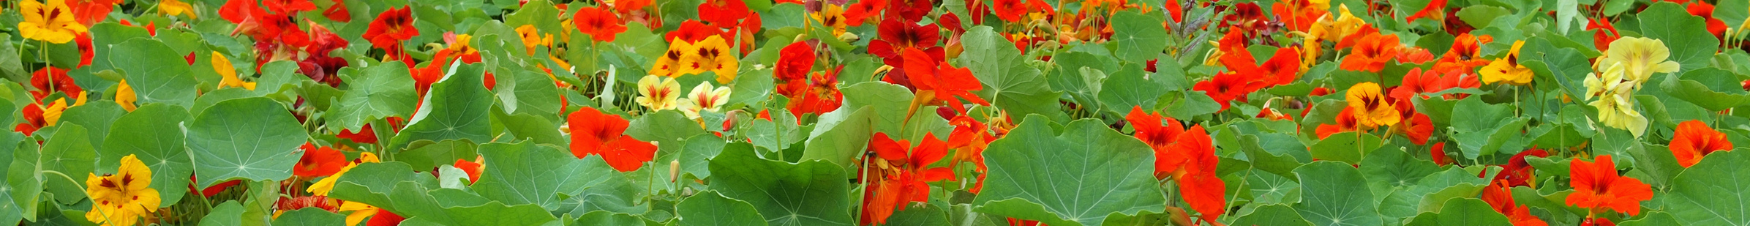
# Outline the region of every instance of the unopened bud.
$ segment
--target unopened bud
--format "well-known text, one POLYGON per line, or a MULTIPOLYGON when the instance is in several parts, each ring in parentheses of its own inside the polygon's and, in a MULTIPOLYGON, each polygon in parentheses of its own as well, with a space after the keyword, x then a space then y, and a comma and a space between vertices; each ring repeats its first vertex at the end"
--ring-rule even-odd
POLYGON ((679 174, 678 172, 680 165, 679 161, 678 160, 674 160, 670 162, 669 167, 669 173, 670 183, 675 182, 679 174))

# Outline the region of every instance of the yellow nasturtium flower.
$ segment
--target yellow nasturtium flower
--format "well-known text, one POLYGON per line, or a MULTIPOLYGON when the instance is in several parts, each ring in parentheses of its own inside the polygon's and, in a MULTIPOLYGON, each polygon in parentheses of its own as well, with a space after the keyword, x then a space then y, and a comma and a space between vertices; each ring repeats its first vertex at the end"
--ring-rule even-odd
POLYGON ((125 110, 130 112, 136 110, 138 106, 134 103, 137 101, 137 96, 134 90, 128 85, 125 79, 118 83, 114 98, 115 101, 125 110))
POLYGON ((130 154, 121 159, 117 173, 100 176, 90 173, 85 183, 86 187, 86 195, 92 199, 92 208, 86 215, 87 220, 104 225, 135 225, 142 216, 148 216, 156 211, 162 202, 159 192, 149 186, 152 181, 152 172, 145 164, 134 155, 130 154))
POLYGON ((719 83, 727 83, 733 80, 736 75, 738 68, 738 60, 731 52, 730 47, 725 40, 720 36, 714 35, 698 42, 693 45, 696 49, 693 53, 682 58, 681 65, 686 66, 682 71, 686 74, 691 74, 702 73, 705 71, 711 71, 718 75, 716 79, 719 83))
POLYGON ((1515 42, 1505 57, 1496 59, 1483 67, 1479 70, 1481 81, 1486 84, 1501 82, 1517 85, 1523 85, 1528 84, 1532 81, 1534 74, 1530 69, 1522 65, 1517 62, 1520 51, 1525 42, 1523 40, 1515 42))
POLYGON ((810 17, 815 21, 821 22, 822 26, 830 27, 833 36, 837 37, 846 32, 847 23, 847 19, 843 16, 844 10, 842 6, 834 4, 825 4, 821 10, 811 14, 810 17))
POLYGON ((59 44, 63 44, 73 40, 76 35, 87 31, 87 27, 77 22, 72 12, 64 0, 47 0, 47 4, 34 0, 27 0, 19 2, 24 21, 19 22, 18 27, 21 36, 28 39, 39 40, 59 44))
POLYGON ((677 99, 680 93, 678 82, 671 78, 651 75, 653 76, 646 76, 637 83, 640 96, 635 98, 636 103, 646 107, 653 111, 673 109, 677 107, 677 99))
POLYGON ((159 2, 158 8, 160 13, 167 15, 174 16, 186 14, 191 18, 197 18, 197 15, 190 4, 179 0, 163 0, 159 2))
POLYGON ((687 98, 681 100, 679 109, 688 117, 694 119, 699 119, 701 111, 710 111, 714 112, 719 111, 720 107, 727 101, 731 93, 730 87, 713 87, 710 83, 706 82, 698 85, 691 91, 687 98))
POLYGON ((43 108, 43 117, 46 126, 52 126, 56 125, 58 121, 66 110, 67 109, 74 106, 79 106, 86 103, 88 92, 81 91, 74 103, 69 105, 66 98, 57 99, 47 107, 43 108))
POLYGON ((1670 52, 1661 40, 1638 37, 1625 37, 1611 42, 1605 57, 1599 60, 1599 65, 1606 66, 1619 62, 1624 64, 1625 69, 1623 78, 1637 83, 1644 83, 1654 73, 1670 73, 1677 72, 1681 66, 1677 62, 1669 61, 1670 52))
POLYGON ((1391 126, 1401 121, 1402 117, 1400 113, 1385 96, 1381 88, 1378 84, 1370 82, 1363 82, 1353 86, 1346 92, 1345 99, 1349 107, 1353 112, 1358 124, 1364 127, 1391 126))
POLYGON ((212 52, 212 57, 211 61, 215 71, 221 76, 221 81, 218 88, 237 87, 241 87, 250 90, 255 90, 256 82, 246 82, 240 79, 237 75, 237 73, 230 60, 222 54, 216 51, 212 52))
POLYGON ((692 54, 699 52, 699 49, 689 42, 677 38, 671 41, 667 51, 660 57, 656 61, 654 65, 649 72, 652 75, 671 77, 677 77, 682 75, 696 72, 688 72, 692 65, 687 64, 692 54))
POLYGON ((374 154, 370 152, 362 152, 360 156, 339 171, 334 174, 317 181, 306 188, 306 192, 309 192, 317 196, 327 196, 332 190, 335 184, 340 177, 361 163, 373 163, 380 162, 380 159, 374 154))

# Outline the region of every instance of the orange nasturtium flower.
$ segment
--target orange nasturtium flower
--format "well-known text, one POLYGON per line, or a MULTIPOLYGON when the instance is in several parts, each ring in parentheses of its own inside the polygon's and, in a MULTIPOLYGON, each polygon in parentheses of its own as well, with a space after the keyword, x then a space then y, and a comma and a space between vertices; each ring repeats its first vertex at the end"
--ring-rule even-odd
POLYGON ((86 215, 87 220, 105 225, 134 225, 139 222, 139 218, 155 213, 162 201, 159 193, 156 189, 149 187, 152 180, 152 172, 145 164, 131 153, 120 160, 119 167, 116 174, 108 174, 101 176, 94 174, 89 174, 85 183, 86 187, 86 195, 92 199, 92 209, 86 215))
POLYGON ((394 54, 399 47, 401 42, 412 38, 419 34, 418 30, 414 25, 410 6, 405 6, 399 9, 392 7, 378 15, 376 19, 370 23, 368 29, 362 36, 365 39, 370 41, 374 47, 382 49, 389 50, 394 54))
POLYGON ((1596 162, 1588 161, 1581 159, 1574 159, 1571 163, 1571 179, 1570 183, 1576 191, 1567 197, 1565 203, 1572 206, 1588 209, 1594 214, 1607 208, 1619 212, 1632 216, 1639 214, 1641 207, 1641 202, 1650 200, 1654 195, 1650 186, 1637 179, 1630 177, 1623 177, 1618 174, 1610 155, 1601 155, 1596 157, 1596 162))
POLYGON ((628 121, 616 115, 605 114, 591 107, 585 107, 568 115, 567 121, 572 137, 570 148, 575 157, 582 158, 591 155, 600 155, 612 167, 621 172, 635 171, 654 157, 657 146, 649 142, 641 141, 629 136, 625 136, 624 132, 628 125, 628 121))
MULTIPOLYGON (((158 8, 160 13, 172 16, 182 15, 186 14, 192 19, 198 16, 190 4, 179 0, 164 0, 159 2, 158 8)), ((345 4, 336 4, 340 6, 345 4)))
POLYGON ((1678 163, 1685 167, 1690 167, 1697 163, 1706 155, 1716 151, 1731 151, 1735 146, 1727 139, 1725 134, 1708 127, 1705 123, 1698 120, 1691 120, 1679 124, 1675 131, 1674 137, 1670 144, 1670 148, 1678 163))
POLYGON ((1355 35, 1362 35, 1352 49, 1353 52, 1343 58, 1340 68, 1345 70, 1358 71, 1377 72, 1383 69, 1386 62, 1391 60, 1397 56, 1401 46, 1399 42, 1399 37, 1395 34, 1386 35, 1375 32, 1370 32, 1365 34, 1359 33, 1355 35))
POLYGON ((1364 82, 1352 86, 1346 93, 1345 98, 1350 109, 1354 110, 1354 115, 1360 127, 1369 128, 1380 126, 1389 126, 1394 125, 1401 121, 1403 116, 1401 114, 1386 97, 1378 84, 1370 82, 1364 82))
POLYGON ((919 106, 919 101, 930 103, 944 102, 957 112, 966 112, 960 98, 976 104, 989 106, 988 102, 969 92, 983 89, 982 85, 971 73, 968 68, 956 68, 945 62, 938 62, 922 51, 915 49, 905 49, 905 68, 911 82, 915 86, 917 94, 912 110, 919 106))
MULTIPOLYGON (((1184 129, 1178 121, 1172 118, 1162 116, 1158 113, 1150 113, 1146 112, 1139 106, 1133 106, 1133 109, 1125 116, 1125 120, 1134 128, 1136 137, 1158 152, 1166 151, 1171 144, 1176 141, 1177 137, 1184 133, 1184 129)), ((1157 159, 1157 171, 1156 175, 1157 179, 1163 179, 1170 176, 1159 171, 1166 169, 1162 167, 1158 167, 1163 159, 1157 159)))
POLYGON ((1534 74, 1531 70, 1517 62, 1519 53, 1525 42, 1522 40, 1515 42, 1505 57, 1496 59, 1487 65, 1481 68, 1478 73, 1481 75, 1482 82, 1486 84, 1500 82, 1505 82, 1516 85, 1523 85, 1531 82, 1534 74))
POLYGON ((904 140, 894 140, 884 133, 876 133, 870 142, 869 147, 875 158, 868 159, 866 168, 868 177, 863 180, 874 180, 865 191, 861 217, 861 225, 874 225, 885 224, 888 217, 892 215, 895 209, 902 210, 911 202, 928 202, 930 187, 925 183, 953 179, 953 172, 949 168, 928 166, 946 157, 946 144, 928 132, 921 142, 914 148, 904 140))
POLYGON ((600 6, 596 7, 580 7, 573 19, 579 32, 590 36, 593 41, 602 42, 610 42, 614 41, 618 33, 624 32, 627 28, 624 22, 605 6, 600 6))
POLYGON ((1192 208, 1201 214, 1203 221, 1213 222, 1214 218, 1223 214, 1226 210, 1227 204, 1225 198, 1225 182, 1215 175, 1219 159, 1215 155, 1211 138, 1201 125, 1197 125, 1188 130, 1176 139, 1167 152, 1156 152, 1157 162, 1157 167, 1162 167, 1161 162, 1166 162, 1165 168, 1156 168, 1157 173, 1168 169, 1179 187, 1181 195, 1192 208))
POLYGON ((376 163, 381 161, 373 152, 361 152, 359 157, 350 162, 338 171, 312 184, 306 188, 306 192, 309 192, 316 196, 328 196, 338 179, 352 169, 363 163, 376 163))
POLYGON ((1519 205, 1515 203, 1509 186, 1505 183, 1501 181, 1495 181, 1483 190, 1481 195, 1481 199, 1491 206, 1496 211, 1507 216, 1513 226, 1547 226, 1548 224, 1529 212, 1529 208, 1525 205, 1519 205))
POLYGON ((1356 119, 1353 108, 1344 108, 1335 118, 1336 125, 1328 124, 1322 124, 1317 127, 1315 131, 1317 135, 1320 139, 1324 139, 1334 134, 1344 132, 1355 131, 1359 129, 1359 124, 1356 119))
POLYGON ((293 169, 295 175, 302 177, 314 177, 331 175, 337 172, 348 163, 344 154, 330 147, 317 147, 310 143, 307 143, 299 148, 304 151, 299 161, 293 169))
POLYGON ((78 22, 64 0, 47 0, 47 4, 34 0, 26 0, 19 3, 24 19, 17 25, 21 36, 25 38, 59 44, 63 44, 73 40, 76 35, 87 31, 87 27, 78 22))

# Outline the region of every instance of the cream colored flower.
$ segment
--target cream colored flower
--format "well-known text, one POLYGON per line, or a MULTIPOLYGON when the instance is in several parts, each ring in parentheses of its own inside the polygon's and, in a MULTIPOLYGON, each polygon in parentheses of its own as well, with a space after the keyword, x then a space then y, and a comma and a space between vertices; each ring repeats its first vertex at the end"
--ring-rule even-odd
POLYGON ((679 95, 679 87, 678 82, 671 78, 660 76, 648 75, 638 81, 638 91, 640 96, 635 99, 637 103, 648 108, 653 111, 673 109, 677 107, 677 99, 679 95))
POLYGON ((1598 109, 1599 113, 1598 121, 1609 127, 1627 130, 1637 137, 1643 134, 1648 123, 1646 118, 1634 109, 1633 93, 1637 86, 1635 82, 1624 80, 1628 65, 1618 62, 1610 64, 1602 74, 1596 73, 1590 74, 1584 82, 1587 89, 1587 99, 1594 99, 1588 104, 1598 109))
POLYGON ((1610 43, 1610 47, 1604 58, 1599 61, 1599 66, 1607 66, 1619 62, 1623 63, 1626 69, 1624 78, 1639 83, 1644 83, 1654 73, 1674 73, 1680 69, 1680 64, 1669 60, 1670 52, 1661 40, 1638 37, 1625 37, 1610 43))
POLYGON ((714 112, 719 111, 721 107, 728 99, 731 93, 730 87, 716 87, 715 89, 708 83, 702 83, 691 90, 687 98, 681 100, 679 109, 688 117, 694 119, 700 118, 700 111, 710 111, 714 112))

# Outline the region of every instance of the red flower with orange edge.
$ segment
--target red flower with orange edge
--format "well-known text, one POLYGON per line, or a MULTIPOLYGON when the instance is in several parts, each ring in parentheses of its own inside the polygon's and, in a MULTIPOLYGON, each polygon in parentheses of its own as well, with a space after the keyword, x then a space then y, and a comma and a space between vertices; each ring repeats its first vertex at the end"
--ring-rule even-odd
POLYGON ((1547 226, 1548 224, 1534 215, 1530 214, 1528 206, 1522 205, 1517 205, 1514 200, 1509 186, 1502 181, 1495 181, 1483 190, 1481 195, 1481 199, 1490 205, 1494 210, 1507 216, 1513 226, 1547 226))
POLYGON ((927 134, 915 149, 908 142, 901 140, 897 141, 890 138, 884 133, 876 133, 869 143, 869 151, 874 153, 873 158, 866 160, 870 165, 862 168, 867 171, 865 180, 877 180, 869 183, 865 193, 866 199, 862 202, 861 224, 866 225, 884 224, 896 209, 903 211, 910 202, 928 202, 930 188, 926 183, 954 178, 952 171, 946 168, 931 168, 927 166, 946 157, 946 145, 932 134, 927 134))
POLYGON ((1157 164, 1157 175, 1164 170, 1173 176, 1180 188, 1181 195, 1192 208, 1201 214, 1202 220, 1212 222, 1215 217, 1223 214, 1226 210, 1227 204, 1225 199, 1226 183, 1215 175, 1219 159, 1215 155, 1211 138, 1201 125, 1197 125, 1188 130, 1176 139, 1167 152, 1156 152, 1157 164))
POLYGON ((1359 130, 1359 124, 1353 113, 1353 109, 1345 107, 1335 118, 1336 124, 1322 124, 1317 127, 1315 131, 1320 139, 1324 139, 1334 134, 1344 132, 1355 131, 1359 130))
POLYGON ((1384 35, 1377 33, 1369 33, 1359 39, 1359 42, 1351 49, 1353 52, 1344 57, 1340 66, 1343 70, 1377 72, 1384 68, 1385 63, 1395 57, 1400 50, 1401 44, 1396 34, 1384 35))
POLYGON ((1400 115, 1408 116, 1401 125, 1392 127, 1393 133, 1405 135, 1413 144, 1420 145, 1425 145, 1433 133, 1433 126, 1430 119, 1427 115, 1416 112, 1411 102, 1407 99, 1396 99, 1394 107, 1400 112, 1400 115))
POLYGON ((76 95, 84 91, 76 84, 75 80, 67 74, 67 70, 53 67, 45 67, 33 72, 30 81, 35 90, 30 91, 33 97, 39 101, 53 92, 58 92, 70 95, 76 95))
POLYGON ((1570 183, 1576 190, 1566 198, 1566 204, 1586 209, 1596 212, 1608 209, 1627 214, 1631 216, 1638 215, 1641 209, 1640 203, 1651 199, 1654 195, 1650 186, 1635 178, 1620 176, 1617 172, 1614 163, 1609 155, 1601 155, 1596 157, 1596 162, 1579 159, 1572 160, 1570 170, 1572 176, 1570 183))
POLYGON ((567 122, 572 134, 570 148, 575 157, 582 158, 591 155, 601 155, 608 164, 617 170, 623 172, 635 171, 653 158, 657 147, 649 142, 640 141, 630 136, 622 135, 630 122, 616 115, 604 114, 591 107, 585 107, 569 114, 567 122))
POLYGON ((400 42, 407 40, 420 34, 418 30, 413 24, 413 19, 409 5, 399 8, 392 7, 388 10, 383 12, 371 23, 362 37, 370 41, 374 47, 387 50, 391 52, 399 52, 400 42))
POLYGON ((310 143, 306 143, 300 147, 304 152, 299 161, 293 169, 294 175, 307 178, 332 175, 337 172, 348 163, 344 154, 329 147, 317 147, 310 143))
POLYGON ((740 20, 748 16, 750 12, 745 3, 741 0, 707 0, 697 7, 699 18, 705 22, 723 29, 729 29, 738 24, 740 20))
POLYGON ((888 3, 887 0, 864 0, 848 5, 843 15, 846 19, 846 23, 850 26, 861 26, 866 19, 872 16, 879 15, 883 9, 884 10, 888 3))
POLYGON ((1482 44, 1492 42, 1493 38, 1488 35, 1482 35, 1474 36, 1470 34, 1461 34, 1455 38, 1454 42, 1450 50, 1441 56, 1430 71, 1445 73, 1472 73, 1476 67, 1487 65, 1490 61, 1480 56, 1480 48, 1482 44))
MULTIPOLYGON (((313 10, 317 9, 316 5, 309 0, 263 0, 261 4, 267 7, 271 11, 277 14, 286 15, 293 15, 299 12, 313 10)), ((345 4, 336 4, 340 6, 345 4)))
POLYGON ((587 7, 579 8, 573 19, 578 32, 589 35, 592 40, 603 42, 613 42, 618 34, 626 30, 625 23, 614 14, 603 6, 596 7, 587 7))
POLYGON ((1670 143, 1670 149, 1678 163, 1684 167, 1689 167, 1699 162, 1706 155, 1716 151, 1731 151, 1735 146, 1727 139, 1725 134, 1708 127, 1705 123, 1698 120, 1691 120, 1680 123, 1676 128, 1674 137, 1670 143))
POLYGON ((917 90, 917 99, 927 101, 931 103, 944 102, 957 112, 966 112, 960 99, 977 104, 988 106, 988 102, 970 92, 982 89, 982 83, 966 68, 956 68, 945 62, 941 62, 931 59, 922 52, 916 49, 907 49, 905 58, 906 70, 911 82, 917 90), (931 63, 937 64, 930 68, 931 63))
POLYGON ((872 40, 866 49, 869 53, 883 58, 886 65, 901 67, 904 63, 903 55, 906 49, 918 49, 939 61, 945 59, 945 51, 936 44, 940 40, 939 26, 934 24, 926 25, 918 25, 912 22, 901 21, 896 18, 889 17, 880 23, 877 31, 880 39, 872 40))

